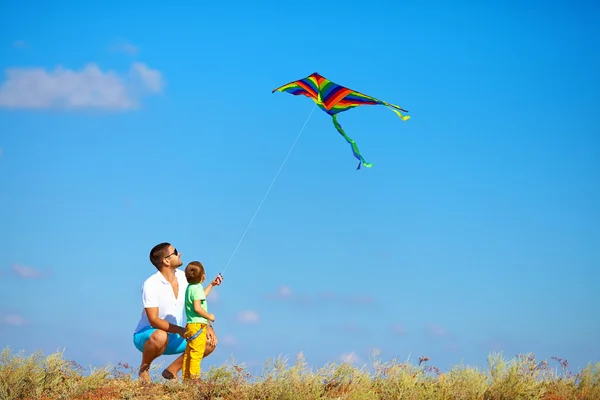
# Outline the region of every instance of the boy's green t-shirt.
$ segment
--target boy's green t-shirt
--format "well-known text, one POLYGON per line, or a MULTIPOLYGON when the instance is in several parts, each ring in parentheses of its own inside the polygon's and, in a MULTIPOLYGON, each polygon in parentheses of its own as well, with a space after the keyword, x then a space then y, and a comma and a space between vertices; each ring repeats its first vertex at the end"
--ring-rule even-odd
POLYGON ((202 284, 198 283, 196 284, 189 284, 186 289, 185 296, 185 306, 187 321, 187 323, 201 323, 208 324, 208 319, 201 316, 194 310, 194 300, 201 300, 201 307, 208 313, 208 308, 206 298, 202 284))

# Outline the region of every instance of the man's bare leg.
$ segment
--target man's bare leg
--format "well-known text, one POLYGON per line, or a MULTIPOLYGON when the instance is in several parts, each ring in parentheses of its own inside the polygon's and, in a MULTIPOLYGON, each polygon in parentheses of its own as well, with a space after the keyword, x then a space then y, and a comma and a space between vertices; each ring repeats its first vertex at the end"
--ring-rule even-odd
POLYGON ((139 372, 139 379, 143 381, 150 381, 149 370, 151 363, 165 351, 168 341, 168 337, 166 332, 161 330, 155 330, 144 345, 144 350, 142 354, 142 361, 139 372))
POLYGON ((174 379, 176 378, 178 373, 182 368, 184 355, 182 354, 174 360, 162 373, 163 378, 168 379, 174 379))

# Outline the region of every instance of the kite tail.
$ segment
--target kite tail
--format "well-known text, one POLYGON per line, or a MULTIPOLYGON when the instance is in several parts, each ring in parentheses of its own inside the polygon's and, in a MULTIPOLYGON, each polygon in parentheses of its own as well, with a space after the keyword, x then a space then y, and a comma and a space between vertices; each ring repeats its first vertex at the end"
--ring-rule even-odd
POLYGON ((360 169, 361 164, 368 168, 372 166, 372 163, 367 163, 360 153, 357 145, 355 141, 348 137, 337 120, 337 114, 332 115, 334 125, 338 131, 345 139, 351 146, 354 156, 360 161, 358 165, 357 169, 360 169))
POLYGON ((388 108, 398 115, 403 121, 408 121, 406 120, 410 119, 410 116, 406 116, 401 113, 400 110, 405 111, 407 111, 400 108, 400 107, 389 104, 386 104, 387 109, 388 108))

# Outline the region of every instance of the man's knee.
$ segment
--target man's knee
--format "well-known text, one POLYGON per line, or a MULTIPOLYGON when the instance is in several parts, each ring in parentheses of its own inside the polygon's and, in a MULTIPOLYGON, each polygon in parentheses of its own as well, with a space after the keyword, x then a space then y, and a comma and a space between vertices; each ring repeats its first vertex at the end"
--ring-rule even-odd
POLYGON ((151 335, 147 341, 144 347, 148 346, 153 349, 158 350, 164 351, 168 343, 168 335, 165 331, 157 329, 151 335))

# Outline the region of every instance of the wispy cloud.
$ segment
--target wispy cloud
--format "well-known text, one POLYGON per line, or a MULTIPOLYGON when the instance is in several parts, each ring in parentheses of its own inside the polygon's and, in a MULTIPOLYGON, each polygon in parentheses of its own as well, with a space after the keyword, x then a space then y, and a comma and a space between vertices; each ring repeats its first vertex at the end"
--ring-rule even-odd
POLYGON ((218 303, 220 299, 220 296, 218 292, 213 289, 209 294, 207 297, 207 299, 209 302, 218 303))
POLYGON ((66 110, 87 109, 128 110, 138 108, 139 99, 144 95, 161 93, 165 85, 161 72, 142 63, 133 63, 128 74, 120 74, 111 70, 103 71, 98 65, 91 63, 78 70, 69 69, 59 66, 52 70, 47 70, 43 68, 10 68, 6 70, 6 79, 0 87, 0 107, 15 109, 57 109, 66 110))
POLYGON ((139 52, 139 48, 136 46, 130 43, 125 41, 121 41, 112 45, 110 48, 111 51, 121 53, 125 53, 131 55, 135 55, 139 52))
POLYGON ((406 334, 406 329, 403 325, 399 324, 396 324, 392 325, 391 329, 394 334, 399 335, 401 336, 406 334))
POLYGON ((221 339, 219 339, 219 344, 221 344, 227 347, 232 347, 236 345, 237 345, 237 341, 235 337, 231 334, 227 334, 221 339))
POLYGON ((428 335, 438 338, 439 344, 443 345, 444 349, 451 352, 457 352, 459 349, 459 347, 456 335, 453 334, 443 327, 438 324, 429 322, 425 324, 425 330, 428 335))
POLYGON ((370 305, 374 303, 375 303, 375 301, 374 297, 366 295, 358 295, 356 296, 350 296, 349 299, 350 302, 357 305, 370 305))
POLYGON ((288 285, 283 285, 278 288, 276 292, 267 294, 265 298, 273 300, 287 301, 294 304, 298 304, 304 307, 310 304, 318 304, 320 305, 324 303, 335 304, 352 307, 357 306, 367 306, 374 305, 376 301, 374 297, 366 294, 360 295, 352 295, 340 294, 332 292, 308 293, 295 293, 288 285))
POLYGON ((137 62, 132 64, 132 77, 139 79, 140 83, 152 93, 160 93, 165 85, 161 72, 155 69, 149 68, 146 64, 137 62))
POLYGON ((453 342, 449 343, 448 342, 445 346, 446 350, 453 352, 457 352, 459 349, 459 347, 457 343, 453 342))
POLYGON ((294 296, 290 287, 286 285, 281 285, 283 286, 278 287, 276 291, 274 293, 270 293, 265 296, 267 297, 265 298, 278 300, 279 299, 290 299, 294 296))
POLYGON ((373 332, 369 326, 359 322, 350 321, 342 323, 325 322, 316 326, 317 329, 325 335, 332 335, 336 337, 348 337, 352 336, 359 337, 363 339, 366 337, 371 336, 373 332))
POLYGON ((432 323, 428 323, 424 326, 429 334, 440 337, 445 337, 449 336, 449 334, 447 330, 436 324, 432 323))
POLYGON ((260 320, 258 313, 254 311, 243 311, 245 312, 240 312, 238 315, 237 320, 242 323, 256 323, 260 320))
POLYGON ((292 292, 290 287, 288 286, 281 286, 278 291, 278 295, 281 297, 288 297, 292 296, 292 292))
POLYGON ((491 339, 487 339, 480 343, 480 346, 487 350, 498 351, 502 351, 507 349, 508 345, 507 341, 503 339, 495 338, 491 339))
POLYGON ((119 352, 113 349, 104 347, 105 348, 94 348, 90 353, 90 355, 102 364, 115 363, 120 359, 121 355, 119 352))
POLYGON ((20 277, 24 279, 37 279, 42 278, 48 275, 47 273, 44 273, 38 269, 33 267, 14 264, 11 269, 13 273, 20 277))
POLYGON ((322 292, 317 295, 319 301, 343 304, 351 306, 362 305, 374 305, 375 301, 374 297, 367 295, 350 295, 340 294, 332 292, 322 292))
POLYGON ((25 318, 19 315, 13 314, 8 314, 6 315, 0 315, 0 324, 4 325, 17 326, 21 326, 25 325, 26 321, 25 318))
POLYGON ((365 328, 364 324, 360 324, 355 322, 350 322, 342 326, 343 333, 359 335, 363 336, 367 331, 365 328))
POLYGON ((28 48, 29 46, 29 45, 26 41, 22 40, 17 40, 13 42, 13 47, 16 48, 28 48))

